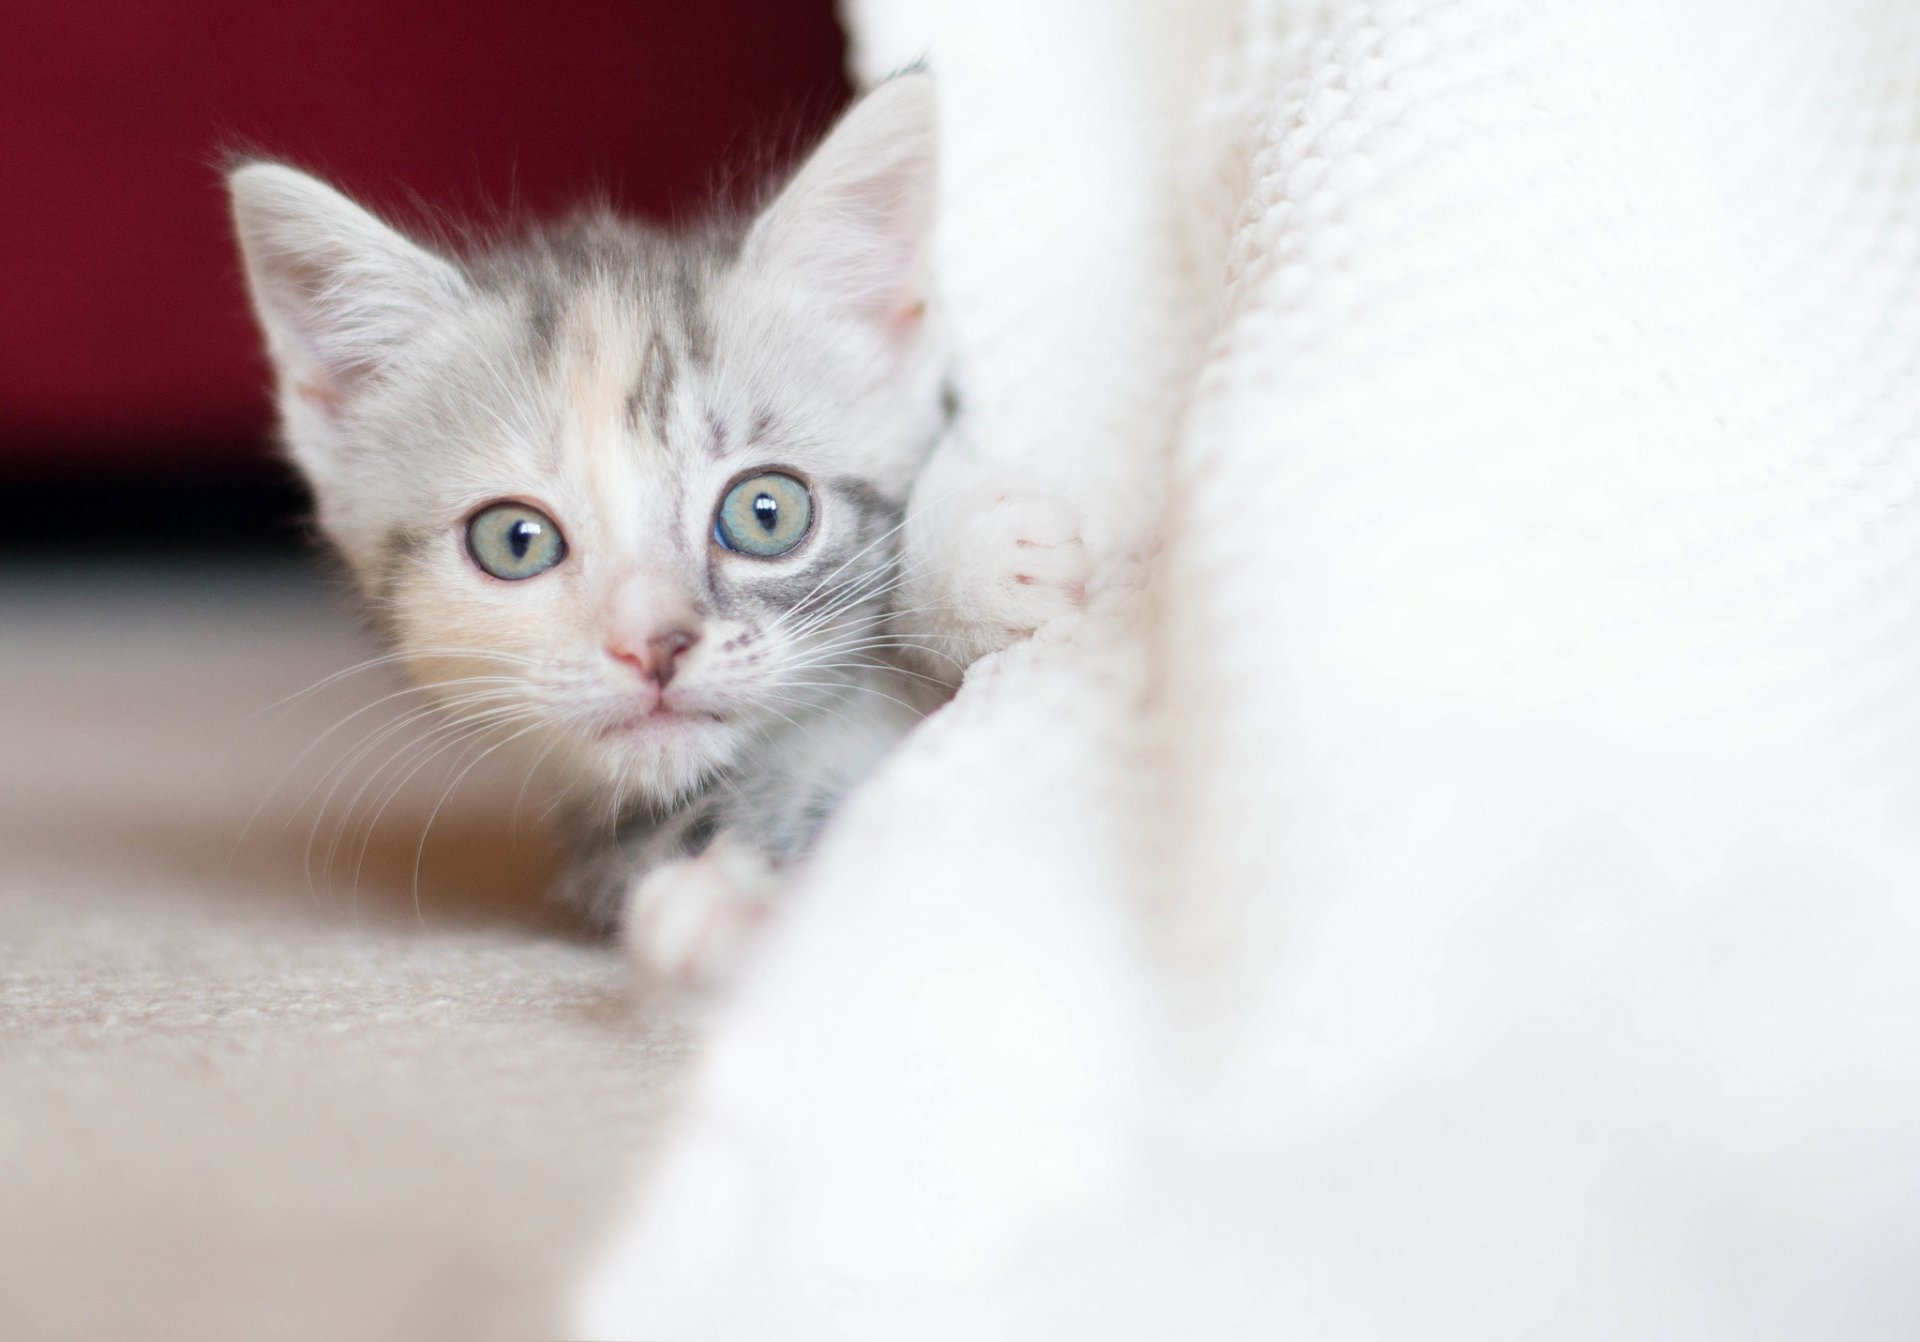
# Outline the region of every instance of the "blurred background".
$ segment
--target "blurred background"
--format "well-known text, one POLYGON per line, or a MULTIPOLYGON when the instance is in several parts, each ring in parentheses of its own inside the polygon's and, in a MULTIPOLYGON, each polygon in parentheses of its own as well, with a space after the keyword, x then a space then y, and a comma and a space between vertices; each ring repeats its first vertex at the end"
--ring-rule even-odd
POLYGON ((273 456, 267 375, 236 261, 217 166, 234 149, 275 155, 321 174, 403 223, 424 211, 541 216, 602 191, 632 213, 662 221, 702 211, 717 197, 744 192, 823 125, 845 100, 842 40, 830 0, 583 0, 542 6, 498 0, 396 6, 365 0, 286 5, 234 0, 99 0, 91 5, 13 0, 0 44, 0 293, 0 494, 13 503, 0 545, 22 555, 298 550, 301 495, 273 456))

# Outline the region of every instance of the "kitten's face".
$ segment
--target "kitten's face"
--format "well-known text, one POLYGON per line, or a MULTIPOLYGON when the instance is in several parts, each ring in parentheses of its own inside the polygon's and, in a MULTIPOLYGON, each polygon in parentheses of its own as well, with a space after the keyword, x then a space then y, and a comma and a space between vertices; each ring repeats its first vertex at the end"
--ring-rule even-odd
POLYGON ((240 168, 233 185, 249 274, 278 368, 289 445, 314 486, 321 519, 414 672, 454 713, 520 738, 596 781, 666 799, 751 756, 772 727, 845 697, 849 671, 879 635, 906 492, 939 427, 938 361, 924 317, 924 236, 930 211, 932 124, 925 78, 908 77, 863 100, 744 238, 671 240, 603 218, 459 265, 415 247, 313 180, 268 164, 240 168))
POLYGON ((857 343, 839 349, 800 319, 764 312, 756 281, 715 280, 705 313, 636 301, 636 281, 606 259, 605 279, 569 292, 538 342, 527 313, 553 296, 544 266, 477 301, 487 319, 454 324, 443 347, 395 382, 365 434, 375 443, 401 442, 417 468, 389 477, 366 569, 386 625, 423 679, 445 686, 453 703, 468 689, 538 737, 558 737, 606 776, 674 792, 749 749, 757 732, 833 695, 886 596, 904 492, 932 426, 899 389, 859 385, 889 352, 857 343), (447 387, 460 388, 457 404, 439 404, 447 387))

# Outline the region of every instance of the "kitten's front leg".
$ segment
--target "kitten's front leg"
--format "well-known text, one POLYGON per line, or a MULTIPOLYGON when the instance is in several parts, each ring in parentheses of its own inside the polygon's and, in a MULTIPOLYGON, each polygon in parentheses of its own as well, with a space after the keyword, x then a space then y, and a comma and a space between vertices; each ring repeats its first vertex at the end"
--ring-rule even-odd
POLYGON ((583 821, 573 857, 554 891, 558 902, 578 910, 587 926, 618 934, 640 967, 679 985, 715 986, 725 981, 771 911, 771 900, 783 878, 778 864, 758 846, 745 841, 737 829, 723 828, 711 808, 697 806, 664 816, 640 811, 627 816, 610 836, 583 821))
POLYGON ((666 861, 644 872, 633 882, 622 922, 622 935, 631 954, 645 968, 683 986, 715 986, 729 980, 773 909, 771 901, 783 877, 771 858, 724 830, 698 856, 666 861))

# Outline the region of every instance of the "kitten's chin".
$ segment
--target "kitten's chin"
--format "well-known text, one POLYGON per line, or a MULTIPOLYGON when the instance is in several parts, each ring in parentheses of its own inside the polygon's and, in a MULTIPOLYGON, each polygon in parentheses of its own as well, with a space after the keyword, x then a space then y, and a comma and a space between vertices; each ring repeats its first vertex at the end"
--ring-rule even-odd
POLYGON ((711 714, 655 711, 609 727, 595 734, 591 749, 609 783, 626 788, 635 788, 662 800, 687 795, 732 761, 746 734, 734 724, 711 714))

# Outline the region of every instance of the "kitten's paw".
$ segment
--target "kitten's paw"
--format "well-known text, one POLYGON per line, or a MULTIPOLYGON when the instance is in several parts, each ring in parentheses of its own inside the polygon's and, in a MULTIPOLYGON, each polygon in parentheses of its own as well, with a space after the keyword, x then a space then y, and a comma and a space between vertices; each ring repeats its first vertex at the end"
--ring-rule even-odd
POLYGON ((643 968, 681 986, 711 988, 731 981, 772 913, 771 897, 778 877, 764 857, 739 846, 717 842, 701 857, 672 861, 648 871, 633 887, 622 928, 627 948, 643 968))
POLYGON ((943 571, 928 620, 935 642, 965 664, 1005 647, 1084 604, 1092 566, 1074 511, 1055 497, 985 489, 964 503, 962 516, 944 539, 940 554, 928 558, 943 571))
POLYGON ((998 497, 976 526, 979 566, 973 576, 982 581, 981 603, 1003 626, 1023 634, 1033 632, 1053 618, 1083 604, 1092 566, 1073 511, 1056 499, 1038 495, 1007 495, 998 497))

